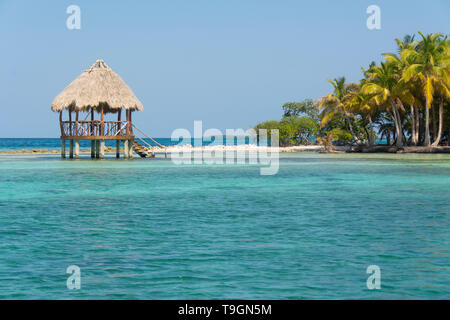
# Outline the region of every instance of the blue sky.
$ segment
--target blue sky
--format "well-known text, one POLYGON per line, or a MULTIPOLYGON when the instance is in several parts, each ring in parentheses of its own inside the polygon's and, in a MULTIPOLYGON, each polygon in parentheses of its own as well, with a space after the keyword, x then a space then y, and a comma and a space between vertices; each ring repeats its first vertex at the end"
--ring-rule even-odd
POLYGON ((248 128, 260 121, 280 118, 282 103, 318 97, 327 93, 331 87, 325 80, 344 75, 350 81, 358 81, 361 77, 360 67, 381 59, 381 53, 395 50, 394 38, 401 38, 406 34, 418 31, 450 33, 450 0, 415 1, 411 0, 379 1, 352 0, 330 1, 199 0, 129 1, 36 1, 0 0, 0 105, 3 120, 0 129, 0 137, 59 137, 58 115, 50 111, 51 100, 97 58, 103 58, 109 66, 121 76, 143 103, 145 110, 134 115, 134 122, 153 137, 168 137, 175 128, 192 129, 194 120, 203 120, 203 128, 248 128), (380 5, 382 30, 369 31, 366 27, 366 8, 372 4, 380 5), (73 3, 81 8, 81 30, 67 30, 66 25, 66 8, 73 3))

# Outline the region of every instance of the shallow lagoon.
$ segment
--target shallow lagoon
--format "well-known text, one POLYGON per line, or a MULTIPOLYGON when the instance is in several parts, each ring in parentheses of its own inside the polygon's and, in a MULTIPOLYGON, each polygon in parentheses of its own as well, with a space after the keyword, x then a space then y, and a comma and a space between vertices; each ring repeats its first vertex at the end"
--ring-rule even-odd
POLYGON ((0 155, 0 298, 17 299, 39 298, 48 299, 120 298, 155 299, 334 299, 339 298, 450 299, 450 155, 332 154, 303 153, 281 155, 279 173, 273 176, 260 176, 258 165, 176 165, 162 158, 151 160, 60 160, 57 155, 0 155), (67 290, 66 267, 77 264, 81 269, 81 290, 67 290), (373 263, 381 268, 381 290, 368 290, 366 268, 373 263))

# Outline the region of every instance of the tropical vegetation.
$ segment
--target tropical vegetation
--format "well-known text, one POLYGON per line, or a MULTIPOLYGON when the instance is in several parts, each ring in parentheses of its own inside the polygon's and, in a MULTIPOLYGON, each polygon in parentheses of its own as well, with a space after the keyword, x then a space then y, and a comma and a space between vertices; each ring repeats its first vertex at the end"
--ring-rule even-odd
POLYGON ((367 68, 362 68, 363 78, 358 82, 347 83, 345 77, 339 77, 329 81, 332 86, 332 92, 315 100, 307 99, 301 102, 288 102, 282 106, 283 116, 280 121, 267 121, 256 125, 254 129, 279 129, 281 146, 314 143, 318 141, 331 141, 335 144, 340 143, 363 145, 386 144, 401 147, 406 145, 419 146, 429 146, 448 145, 450 133, 450 51, 449 47, 450 41, 447 36, 440 33, 424 34, 418 31, 419 37, 408 35, 401 40, 395 39, 398 48, 396 53, 383 53, 383 61, 378 64, 372 61, 367 68))

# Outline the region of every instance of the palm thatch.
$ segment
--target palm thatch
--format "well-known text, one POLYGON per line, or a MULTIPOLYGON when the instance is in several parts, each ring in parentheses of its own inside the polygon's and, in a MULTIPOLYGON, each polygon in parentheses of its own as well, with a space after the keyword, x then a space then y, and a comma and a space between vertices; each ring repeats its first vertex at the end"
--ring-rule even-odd
POLYGON ((62 91, 53 101, 51 105, 52 111, 57 112, 67 109, 71 111, 86 111, 92 109, 99 111, 102 105, 105 112, 116 112, 122 108, 134 111, 143 111, 142 103, 138 100, 132 91, 118 75, 108 67, 104 61, 99 58, 91 67, 86 70, 62 91))

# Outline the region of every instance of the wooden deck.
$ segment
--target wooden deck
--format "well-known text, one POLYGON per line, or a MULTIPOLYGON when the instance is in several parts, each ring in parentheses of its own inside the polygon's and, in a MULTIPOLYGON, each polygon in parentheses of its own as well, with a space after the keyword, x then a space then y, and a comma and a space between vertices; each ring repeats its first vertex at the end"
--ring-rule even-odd
POLYGON ((60 121, 61 133, 61 139, 74 140, 132 140, 134 137, 131 123, 128 121, 107 121, 94 120, 90 121, 60 121))

